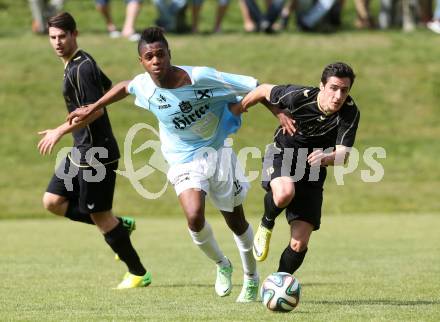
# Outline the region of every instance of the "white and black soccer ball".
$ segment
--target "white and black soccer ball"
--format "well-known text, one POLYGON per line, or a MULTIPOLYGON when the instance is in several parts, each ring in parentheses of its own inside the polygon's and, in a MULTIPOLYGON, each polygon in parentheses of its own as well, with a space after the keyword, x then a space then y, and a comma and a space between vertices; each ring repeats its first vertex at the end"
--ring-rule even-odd
POLYGON ((264 305, 271 311, 286 312, 292 311, 299 303, 301 288, 299 281, 292 275, 284 272, 276 272, 269 275, 264 281, 261 287, 260 294, 264 305))

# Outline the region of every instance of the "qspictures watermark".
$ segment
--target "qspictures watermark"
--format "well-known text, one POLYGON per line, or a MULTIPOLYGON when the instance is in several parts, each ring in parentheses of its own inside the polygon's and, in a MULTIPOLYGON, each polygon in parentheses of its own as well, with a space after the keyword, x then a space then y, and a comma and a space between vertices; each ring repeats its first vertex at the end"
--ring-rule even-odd
MULTIPOLYGON (((147 178, 158 171, 166 177, 169 167, 162 154, 161 150, 160 135, 155 128, 145 123, 137 123, 130 128, 125 137, 123 159, 125 170, 116 170, 117 173, 128 179, 137 193, 146 199, 156 199, 162 196, 168 186, 168 180, 164 180, 162 187, 157 191, 151 191, 145 186, 149 184, 147 178), (136 169, 131 156, 147 150, 151 150, 150 157, 144 164, 136 169), (152 134, 153 138, 146 141, 133 151, 134 139, 143 130, 152 134)), ((307 156, 309 151, 306 147, 297 149, 289 148, 280 149, 272 143, 266 146, 264 151, 256 147, 244 147, 235 152, 238 165, 233 167, 236 171, 235 176, 241 182, 252 182, 258 180, 269 181, 273 172, 272 163, 277 154, 282 154, 281 176, 288 176, 295 182, 303 178, 306 173, 307 156), (250 158, 260 160, 264 157, 262 169, 245 171, 250 158), (291 174, 293 165, 295 165, 293 177, 291 174)), ((386 158, 386 150, 382 147, 369 147, 362 151, 352 147, 347 161, 344 165, 343 160, 334 160, 337 165, 333 166, 333 174, 337 185, 344 185, 344 176, 354 172, 359 166, 361 158, 367 168, 360 171, 360 179, 366 183, 373 183, 380 182, 384 177, 385 173, 384 168, 379 160, 386 158)), ((204 169, 203 175, 207 180, 217 173, 216 181, 228 181, 228 175, 232 170, 230 164, 231 157, 233 153, 233 139, 227 138, 222 149, 216 150, 210 147, 202 148, 195 153, 194 159, 204 158, 207 165, 204 169), (221 167, 220 171, 215 171, 217 167, 221 167)), ((89 160, 87 169, 83 169, 82 174, 85 181, 90 182, 100 182, 105 178, 106 170, 105 165, 99 161, 105 159, 108 155, 108 151, 102 147, 95 147, 87 151, 84 159, 89 160)), ((80 152, 75 148, 62 148, 57 155, 57 164, 62 163, 56 169, 56 175, 64 181, 66 187, 70 192, 73 188, 72 179, 79 171, 79 167, 65 167, 63 162, 67 162, 65 157, 66 150, 71 151, 70 156, 73 160, 80 159, 80 152)), ((320 166, 311 166, 307 172, 309 182, 319 180, 320 166)), ((324 149, 324 153, 332 152, 333 148, 324 149)))

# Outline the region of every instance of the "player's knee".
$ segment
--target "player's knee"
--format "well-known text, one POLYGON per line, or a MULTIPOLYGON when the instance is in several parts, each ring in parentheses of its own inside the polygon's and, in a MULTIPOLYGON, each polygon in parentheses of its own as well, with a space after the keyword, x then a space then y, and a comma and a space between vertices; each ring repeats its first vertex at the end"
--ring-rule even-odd
POLYGON ((239 236, 245 233, 249 226, 249 224, 246 220, 242 220, 240 219, 238 220, 232 220, 228 222, 227 221, 228 226, 233 232, 235 235, 239 236))
POLYGON ((52 213, 53 213, 57 214, 60 207, 63 201, 61 198, 53 196, 52 194, 45 193, 42 200, 43 205, 46 210, 52 213))
POLYGON ((202 212, 196 210, 192 212, 187 212, 186 215, 187 219, 188 227, 191 231, 193 231, 197 232, 203 229, 205 222, 205 220, 202 212))
POLYGON ((296 252, 301 252, 307 249, 307 242, 305 241, 293 239, 290 242, 290 247, 296 252))
POLYGON ((294 191, 291 189, 283 189, 275 193, 273 193, 273 197, 275 205, 279 208, 283 208, 287 207, 293 198, 294 194, 294 191))

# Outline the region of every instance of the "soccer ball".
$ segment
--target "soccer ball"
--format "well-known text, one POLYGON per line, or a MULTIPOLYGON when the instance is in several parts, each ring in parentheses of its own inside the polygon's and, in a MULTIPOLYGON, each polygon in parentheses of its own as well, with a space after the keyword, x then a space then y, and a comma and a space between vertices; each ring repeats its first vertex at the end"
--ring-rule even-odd
POLYGON ((261 297, 265 306, 271 311, 288 312, 293 310, 298 305, 300 297, 301 287, 298 280, 293 275, 282 272, 276 272, 269 275, 264 281, 261 288, 261 297))

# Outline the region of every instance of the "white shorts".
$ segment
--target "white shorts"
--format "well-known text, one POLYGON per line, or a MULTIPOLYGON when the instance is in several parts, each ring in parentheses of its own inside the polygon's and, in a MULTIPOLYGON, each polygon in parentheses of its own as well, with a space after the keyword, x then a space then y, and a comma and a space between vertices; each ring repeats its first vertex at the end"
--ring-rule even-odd
POLYGON ((235 154, 231 148, 221 148, 215 152, 207 154, 190 162, 171 166, 167 176, 169 180, 174 186, 177 195, 188 189, 200 189, 207 193, 207 194, 214 204, 219 210, 232 212, 234 207, 241 205, 245 198, 249 189, 250 185, 245 179, 244 174, 235 154))

